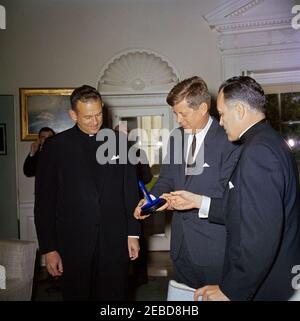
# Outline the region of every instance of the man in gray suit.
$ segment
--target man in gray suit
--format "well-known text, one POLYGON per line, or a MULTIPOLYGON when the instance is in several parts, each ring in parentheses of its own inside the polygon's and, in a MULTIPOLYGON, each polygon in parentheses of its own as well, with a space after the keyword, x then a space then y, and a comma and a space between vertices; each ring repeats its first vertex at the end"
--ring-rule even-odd
MULTIPOLYGON (((174 211, 172 221, 171 246, 171 256, 174 267, 176 281, 197 289, 208 282, 216 282, 221 279, 225 245, 225 230, 223 226, 211 223, 206 219, 210 208, 210 198, 222 198, 226 183, 233 165, 235 151, 238 146, 228 142, 225 132, 215 119, 209 115, 211 99, 206 83, 199 77, 192 77, 177 84, 168 94, 167 101, 172 108, 181 127, 176 130, 178 134, 170 136, 166 160, 162 166, 159 179, 150 192, 156 197, 174 191, 183 190, 204 195, 201 208, 182 211, 174 211)), ((133 215, 138 219, 143 219, 140 208, 146 201, 141 199, 133 215)), ((174 210, 169 204, 167 210, 174 210)))

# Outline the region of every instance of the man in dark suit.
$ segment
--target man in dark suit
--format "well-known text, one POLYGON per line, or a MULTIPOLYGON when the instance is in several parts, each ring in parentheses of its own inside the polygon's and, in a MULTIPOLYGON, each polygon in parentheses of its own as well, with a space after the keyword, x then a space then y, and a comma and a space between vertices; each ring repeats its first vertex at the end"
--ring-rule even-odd
MULTIPOLYGON (((157 197, 165 193, 178 190, 183 190, 206 195, 205 201, 200 209, 194 209, 187 211, 174 211, 172 219, 171 236, 171 256, 174 267, 176 281, 195 288, 202 286, 208 282, 219 282, 221 277, 225 245, 225 228, 221 225, 211 223, 201 217, 207 217, 211 197, 221 197, 224 189, 222 178, 225 160, 230 160, 229 155, 238 147, 228 141, 225 132, 215 119, 209 115, 211 97, 206 84, 200 77, 194 77, 181 81, 168 93, 167 102, 173 109, 182 128, 173 130, 169 140, 169 153, 165 159, 158 180, 150 192, 157 197)), ((140 214, 140 206, 146 201, 142 200, 137 207, 134 214, 136 218, 143 218, 140 214)), ((230 161, 225 163, 230 169, 230 161)), ((170 205, 167 209, 172 210, 170 205)))
POLYGON ((38 134, 38 139, 30 145, 30 152, 27 156, 24 162, 23 167, 23 171, 25 176, 29 177, 33 177, 35 176, 38 162, 40 153, 44 143, 46 139, 55 135, 55 133, 53 129, 49 127, 45 127, 41 128, 38 134))
MULTIPOLYGON (((223 200, 212 200, 210 209, 223 208, 223 216, 215 215, 221 211, 213 211, 209 213, 209 220, 226 224, 227 234, 225 258, 222 281, 217 285, 211 285, 198 289, 195 293, 195 299, 202 295, 204 300, 288 300, 294 292, 293 285, 294 272, 293 267, 300 264, 300 201, 298 172, 295 160, 289 147, 282 137, 271 127, 265 119, 265 97, 261 86, 253 79, 249 77, 233 77, 222 84, 219 91, 218 100, 218 109, 220 116, 220 124, 224 127, 230 141, 241 140, 241 151, 239 158, 230 178, 223 200)), ((181 202, 181 208, 187 208, 189 203, 201 204, 201 196, 189 195, 182 193, 180 199, 173 199, 172 203, 176 208, 176 201, 181 202)))
POLYGON ((112 156, 112 161, 101 165, 97 161, 99 157, 98 152, 102 142, 96 139, 101 132, 103 109, 102 99, 99 93, 95 88, 85 85, 74 90, 71 96, 71 106, 70 115, 76 124, 73 128, 65 131, 47 140, 40 156, 36 178, 35 217, 35 223, 41 252, 45 254, 47 269, 52 276, 62 275, 62 283, 63 299, 68 300, 122 300, 126 299, 129 257, 133 260, 137 258, 139 249, 138 239, 140 226, 137 221, 131 216, 138 198, 138 191, 136 181, 136 170, 133 165, 121 163, 119 159, 118 143, 121 138, 121 134, 115 132, 117 154, 112 156))

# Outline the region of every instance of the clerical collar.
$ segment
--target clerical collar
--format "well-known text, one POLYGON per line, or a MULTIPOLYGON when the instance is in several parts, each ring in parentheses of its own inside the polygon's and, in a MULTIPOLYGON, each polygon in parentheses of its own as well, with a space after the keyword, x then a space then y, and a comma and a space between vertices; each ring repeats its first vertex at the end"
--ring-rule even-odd
POLYGON ((254 129, 258 127, 260 125, 266 122, 266 118, 263 119, 250 126, 240 134, 239 139, 243 142, 248 134, 252 132, 252 129, 254 129))
POLYGON ((92 140, 96 137, 96 134, 88 134, 82 131, 76 123, 76 128, 79 134, 83 139, 92 140))

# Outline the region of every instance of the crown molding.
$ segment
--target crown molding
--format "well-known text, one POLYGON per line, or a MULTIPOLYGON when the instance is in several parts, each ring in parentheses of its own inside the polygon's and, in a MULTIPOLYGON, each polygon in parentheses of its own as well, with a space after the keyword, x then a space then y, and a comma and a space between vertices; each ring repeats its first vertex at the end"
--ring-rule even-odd
POLYGON ((260 0, 230 0, 204 16, 211 29, 216 30, 220 35, 227 34, 260 31, 273 30, 277 30, 291 27, 291 23, 292 15, 290 11, 287 7, 278 8, 280 12, 275 14, 271 14, 273 7, 272 1, 260 0), (260 7, 263 3, 262 10, 265 14, 259 17, 250 11, 257 6, 260 10, 260 7))
POLYGON ((282 4, 277 0, 230 0, 225 2, 220 6, 204 16, 211 29, 218 33, 218 47, 223 52, 230 50, 239 50, 243 48, 253 51, 253 48, 258 51, 261 47, 274 45, 294 47, 298 45, 300 41, 299 33, 291 27, 292 14, 290 9, 290 1, 282 4))
POLYGON ((204 16, 204 18, 209 24, 210 25, 214 25, 216 22, 221 21, 225 19, 236 17, 238 17, 246 13, 252 9, 253 8, 262 3, 265 0, 228 0, 230 1, 226 1, 221 5, 220 6, 204 16))
POLYGON ((291 27, 291 17, 281 17, 279 18, 275 18, 255 20, 242 21, 238 22, 234 22, 215 25, 213 27, 216 31, 222 34, 227 34, 238 33, 249 32, 260 31, 289 28, 291 27))
POLYGON ((292 0, 266 0, 262 1, 238 0, 229 0, 227 3, 206 15, 205 18, 209 24, 210 28, 218 32, 218 46, 221 51, 222 69, 222 78, 226 79, 235 75, 240 75, 246 70, 261 83, 266 84, 299 82, 300 78, 300 65, 299 61, 300 37, 300 32, 293 29, 291 25, 292 17, 292 0))
POLYGON ((254 0, 249 2, 244 5, 237 9, 235 9, 230 13, 224 16, 227 18, 237 17, 242 15, 246 13, 246 12, 250 10, 264 1, 265 0, 254 0))

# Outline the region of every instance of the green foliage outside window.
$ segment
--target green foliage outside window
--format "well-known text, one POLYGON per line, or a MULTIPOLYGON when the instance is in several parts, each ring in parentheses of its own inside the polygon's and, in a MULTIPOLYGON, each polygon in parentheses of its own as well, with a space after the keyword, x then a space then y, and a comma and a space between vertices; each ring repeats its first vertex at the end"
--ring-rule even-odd
POLYGON ((266 113, 267 117, 271 124, 275 129, 279 131, 289 144, 291 148, 294 153, 298 165, 299 173, 300 171, 300 92, 295 92, 293 93, 270 94, 266 95, 267 100, 266 103, 266 113))

